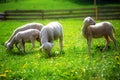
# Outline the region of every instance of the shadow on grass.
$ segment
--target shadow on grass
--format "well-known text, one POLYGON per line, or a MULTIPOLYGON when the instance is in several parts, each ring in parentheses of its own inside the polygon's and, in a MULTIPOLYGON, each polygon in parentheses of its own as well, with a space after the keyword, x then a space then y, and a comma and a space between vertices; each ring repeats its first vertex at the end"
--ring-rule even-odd
MULTIPOLYGON (((108 46, 105 50, 104 52, 103 49, 105 46, 103 45, 95 45, 92 49, 92 53, 88 55, 92 58, 96 57, 96 55, 98 55, 102 57, 104 54, 105 56, 107 52, 108 53, 114 50, 114 49, 111 48, 111 46, 108 46)), ((109 55, 110 55, 110 54, 109 53, 109 55)))
POLYGON ((3 43, 1 40, 0 45, 4 46, 4 41, 3 43))
MULTIPOLYGON (((98 51, 103 52, 103 50, 104 46, 102 45, 99 45, 95 46, 95 51, 98 51)), ((110 50, 111 48, 109 45, 106 50, 110 50)))
POLYGON ((58 57, 66 55, 65 54, 65 52, 64 51, 58 52, 60 51, 54 51, 51 55, 51 57, 58 57))
POLYGON ((65 51, 59 52, 61 51, 55 51, 51 52, 52 53, 48 56, 45 52, 42 52, 42 54, 41 58, 49 59, 52 58, 60 57, 65 55, 65 51))
POLYGON ((25 53, 16 51, 17 50, 12 50, 10 51, 6 50, 6 53, 10 55, 19 56, 23 56, 33 54, 37 52, 39 51, 34 51, 28 52, 26 51, 25 53))

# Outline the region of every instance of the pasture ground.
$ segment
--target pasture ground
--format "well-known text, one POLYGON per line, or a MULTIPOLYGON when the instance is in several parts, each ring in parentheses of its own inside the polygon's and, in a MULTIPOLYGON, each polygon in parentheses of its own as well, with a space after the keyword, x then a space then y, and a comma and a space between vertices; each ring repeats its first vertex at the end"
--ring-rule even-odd
MULTIPOLYGON (((15 48, 10 52, 6 51, 6 49, 4 46, 4 42, 9 38, 12 33, 16 28, 25 24, 34 21, 1 21, 0 24, 0 80, 27 80, 119 80, 120 78, 120 32, 120 20, 109 20, 114 26, 116 30, 116 34, 115 34, 117 41, 118 47, 118 51, 114 51, 114 46, 112 40, 109 47, 105 52, 101 52, 101 50, 104 46, 105 44, 105 40, 104 38, 94 39, 92 41, 92 53, 88 55, 87 49, 87 45, 86 40, 81 34, 81 29, 83 20, 77 19, 62 19, 58 20, 37 20, 33 22, 39 22, 44 24, 45 25, 52 21, 58 21, 63 25, 64 33, 64 47, 62 55, 61 53, 60 55, 58 41, 54 41, 54 46, 52 52, 52 57, 50 58, 46 57, 45 53, 41 51, 37 51, 40 46, 38 42, 36 42, 36 46, 32 52, 27 51, 31 46, 31 44, 26 44, 27 50, 26 54, 22 54, 18 53, 16 48, 15 48)), ((101 21, 96 21, 99 22, 101 21)))

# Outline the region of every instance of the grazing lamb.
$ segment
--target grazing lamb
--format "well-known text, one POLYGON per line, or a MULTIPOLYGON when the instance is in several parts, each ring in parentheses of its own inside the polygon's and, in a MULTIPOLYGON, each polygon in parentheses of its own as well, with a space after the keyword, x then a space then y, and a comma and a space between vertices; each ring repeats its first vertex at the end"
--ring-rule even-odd
POLYGON ((18 31, 23 31, 29 29, 38 29, 40 31, 44 25, 39 23, 30 23, 26 24, 16 29, 8 40, 8 41, 5 42, 5 46, 11 41, 14 36, 15 34, 16 36, 16 33, 20 32, 18 31))
POLYGON ((96 23, 95 25, 95 21, 90 17, 86 17, 84 20, 83 24, 82 31, 83 36, 87 39, 88 49, 89 54, 90 52, 91 46, 91 42, 92 38, 99 38, 104 36, 107 42, 103 50, 104 51, 108 46, 110 42, 110 39, 112 39, 114 43, 116 49, 117 49, 116 42, 116 40, 113 35, 113 31, 114 33, 115 31, 111 23, 109 22, 104 22, 96 23))
POLYGON ((20 51, 22 48, 24 53, 25 51, 25 42, 31 42, 32 44, 32 48, 29 50, 32 50, 35 46, 35 40, 39 41, 40 43, 40 36, 39 38, 40 32, 40 31, 36 29, 29 29, 27 30, 18 32, 18 34, 17 32, 15 36, 14 34, 14 36, 11 40, 7 45, 7 49, 10 50, 12 49, 14 44, 15 44, 15 45, 19 51, 20 51), (18 46, 19 43, 19 48, 18 46))
POLYGON ((60 23, 56 22, 52 22, 50 23, 44 27, 42 29, 40 33, 41 43, 42 44, 40 48, 41 49, 43 49, 48 56, 50 56, 50 52, 53 46, 53 41, 57 39, 59 39, 60 51, 62 51, 63 43, 63 34, 62 25, 60 23))

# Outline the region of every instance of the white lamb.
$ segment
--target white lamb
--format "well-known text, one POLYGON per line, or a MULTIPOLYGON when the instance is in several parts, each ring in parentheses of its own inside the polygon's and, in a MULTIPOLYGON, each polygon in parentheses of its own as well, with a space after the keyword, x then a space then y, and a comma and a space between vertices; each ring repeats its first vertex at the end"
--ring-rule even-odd
POLYGON ((43 49, 48 56, 50 56, 50 52, 53 46, 53 41, 57 39, 59 39, 60 51, 62 51, 63 45, 63 34, 62 25, 60 23, 56 22, 52 22, 50 23, 44 27, 42 29, 40 33, 41 43, 42 44, 40 48, 41 49, 43 49))
POLYGON ((96 23, 95 25, 95 21, 90 17, 86 17, 84 20, 83 24, 82 31, 83 36, 87 39, 88 48, 89 54, 90 52, 91 46, 91 42, 92 38, 99 38, 104 36, 107 42, 103 50, 104 51, 108 46, 110 42, 110 39, 112 39, 114 43, 116 49, 117 49, 116 40, 113 35, 113 32, 115 32, 114 28, 110 22, 104 22, 96 23))
POLYGON ((36 29, 29 29, 27 30, 18 32, 16 35, 15 34, 11 41, 7 44, 7 49, 9 50, 13 49, 14 43, 15 45, 20 52, 21 48, 23 51, 24 53, 25 51, 25 42, 31 42, 32 44, 32 48, 29 50, 32 50, 35 46, 35 40, 39 41, 40 43, 40 36, 39 38, 40 32, 40 31, 36 29), (18 46, 19 43, 19 48, 18 46))
POLYGON ((38 29, 40 31, 44 25, 39 23, 34 23, 36 22, 32 23, 29 23, 17 28, 18 29, 14 30, 13 34, 11 36, 8 40, 8 41, 5 42, 5 46, 7 46, 7 44, 11 41, 14 36, 15 34, 16 36, 16 33, 20 32, 18 31, 23 31, 29 29, 38 29))

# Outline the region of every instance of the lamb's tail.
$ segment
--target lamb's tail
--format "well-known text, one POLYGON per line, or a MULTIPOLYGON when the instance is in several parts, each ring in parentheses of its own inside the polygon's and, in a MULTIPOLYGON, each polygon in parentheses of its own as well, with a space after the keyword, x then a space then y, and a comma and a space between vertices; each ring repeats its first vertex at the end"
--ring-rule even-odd
POLYGON ((113 26, 112 25, 113 33, 116 34, 116 32, 113 26))

